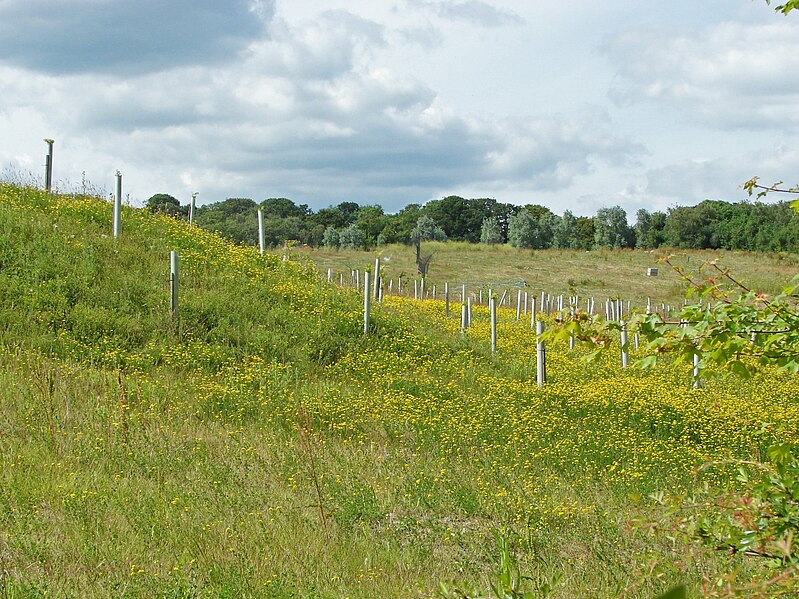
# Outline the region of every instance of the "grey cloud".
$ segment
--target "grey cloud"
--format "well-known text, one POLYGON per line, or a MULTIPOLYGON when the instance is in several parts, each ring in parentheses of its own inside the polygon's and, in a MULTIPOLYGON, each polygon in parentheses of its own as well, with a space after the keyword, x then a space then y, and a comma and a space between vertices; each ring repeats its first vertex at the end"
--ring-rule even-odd
POLYGON ((230 59, 249 43, 264 34, 265 22, 274 12, 274 0, 251 1, 247 0, 110 0, 7 0, 0 4, 0 62, 48 73, 112 73, 122 75, 167 69, 176 66, 230 59))
POLYGON ((512 25, 520 25, 524 23, 524 19, 514 12, 502 10, 480 0, 465 0, 461 1, 451 0, 434 1, 430 0, 407 0, 410 6, 426 10, 444 19, 455 21, 461 21, 480 26, 489 27, 498 27, 512 25))

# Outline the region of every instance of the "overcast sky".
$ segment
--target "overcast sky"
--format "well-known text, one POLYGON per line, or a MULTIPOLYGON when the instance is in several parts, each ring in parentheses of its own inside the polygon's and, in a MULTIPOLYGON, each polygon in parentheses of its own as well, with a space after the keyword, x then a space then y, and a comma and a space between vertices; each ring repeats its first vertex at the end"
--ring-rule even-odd
POLYGON ((140 205, 154 193, 170 193, 185 203, 195 191, 201 204, 231 197, 288 197, 315 210, 344 201, 381 205, 389 212, 451 194, 546 205, 560 215, 567 208, 579 215, 593 215, 599 207, 622 205, 632 222, 636 209, 662 210, 707 199, 744 200, 740 184, 757 173, 767 182, 799 183, 799 15, 780 16, 762 0, 603 0, 313 0, 0 0, 0 166, 6 175, 30 172, 42 180, 46 138, 55 138, 54 178, 62 189, 79 189, 84 178, 107 193, 114 188, 114 172, 120 169, 131 204, 140 205))

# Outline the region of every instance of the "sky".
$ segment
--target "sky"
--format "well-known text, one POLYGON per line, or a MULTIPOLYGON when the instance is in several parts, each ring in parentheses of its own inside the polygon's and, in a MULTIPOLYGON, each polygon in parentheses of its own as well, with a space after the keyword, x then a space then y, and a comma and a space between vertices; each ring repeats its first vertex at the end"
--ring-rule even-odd
POLYGON ((762 0, 603 0, 313 0, 0 0, 0 170, 6 179, 43 181, 47 137, 54 139, 53 179, 62 191, 89 189, 108 195, 115 187, 115 171, 123 173, 123 193, 135 207, 155 193, 169 193, 185 204, 194 192, 200 205, 233 197, 285 197, 316 210, 345 201, 380 205, 388 212, 450 195, 547 206, 555 212, 591 216, 601 207, 622 206, 632 223, 637 209, 663 210, 711 199, 745 201, 741 184, 756 174, 766 183, 799 184, 799 61, 794 50, 799 34, 799 14, 780 15, 762 0))

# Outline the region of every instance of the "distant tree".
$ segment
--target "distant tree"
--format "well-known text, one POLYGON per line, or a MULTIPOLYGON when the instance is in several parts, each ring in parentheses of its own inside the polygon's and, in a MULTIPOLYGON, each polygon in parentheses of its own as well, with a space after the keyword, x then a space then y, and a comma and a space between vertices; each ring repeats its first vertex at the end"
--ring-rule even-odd
POLYGON ((719 212, 716 202, 705 201, 693 207, 678 207, 669 210, 664 229, 665 243, 671 247, 691 249, 708 249, 720 247, 720 240, 718 228, 719 212))
POLYGON ((559 218, 554 228, 552 246, 559 248, 575 248, 579 247, 579 243, 577 227, 577 220, 571 211, 566 210, 561 218, 559 218))
POLYGON ((339 209, 334 207, 327 207, 319 210, 315 213, 309 215, 306 220, 309 226, 314 226, 321 225, 325 229, 328 227, 333 227, 337 229, 342 228, 348 224, 339 209))
POLYGON ((666 221, 666 214, 660 211, 650 212, 641 207, 636 213, 636 223, 634 227, 635 237, 635 245, 637 248, 648 249, 658 248, 663 244, 665 237, 663 231, 666 221))
POLYGON ((513 215, 509 218, 508 241, 512 246, 526 248, 543 249, 551 246, 553 237, 556 216, 549 211, 539 212, 540 216, 537 220, 526 207, 513 215))
POLYGON ((371 245, 376 243, 378 235, 382 232, 388 221, 381 206, 377 205, 360 206, 354 213, 354 223, 361 231, 366 245, 371 245))
POLYGON ((152 196, 146 200, 145 205, 146 209, 152 213, 161 213, 171 215, 179 215, 183 213, 179 200, 178 200, 170 194, 159 193, 152 196))
POLYGON ((448 239, 475 242, 480 241, 481 236, 482 224, 485 218, 495 216, 497 201, 489 198, 468 200, 458 196, 449 196, 442 199, 429 201, 424 208, 425 213, 431 217, 440 225, 447 235, 448 239))
POLYGON ((502 243, 502 235, 500 226, 496 217, 491 216, 484 219, 481 228, 480 242, 484 244, 490 244, 490 245, 502 243))
POLYGON ((595 230, 594 239, 596 247, 609 247, 613 248, 632 247, 633 243, 633 233, 632 229, 627 222, 626 212, 619 206, 615 206, 611 208, 603 208, 598 210, 594 218, 594 228, 595 230))
POLYGON ((339 244, 342 249, 364 249, 365 243, 362 231, 353 223, 348 226, 339 232, 339 244))
POLYGON ((358 203, 347 201, 339 204, 335 207, 338 211, 345 224, 350 224, 354 222, 356 218, 356 214, 360 207, 358 203))
POLYGON ((297 205, 291 200, 287 198, 269 198, 260 203, 260 207, 266 218, 284 218, 293 217, 304 218, 311 213, 307 205, 297 205))
POLYGON ((579 216, 575 222, 576 236, 576 248, 588 250, 592 248, 594 244, 595 233, 594 218, 592 217, 579 216))
POLYGON ((325 247, 333 249, 338 249, 340 245, 340 237, 339 233, 336 229, 331 226, 324 230, 323 244, 325 247))
POLYGON ((398 213, 388 216, 387 230, 384 229, 384 234, 388 243, 412 243, 411 234, 413 230, 417 225, 419 217, 426 214, 426 210, 422 208, 419 204, 412 203, 401 209, 398 213))
POLYGON ((228 198, 223 201, 209 204, 199 207, 197 211, 197 223, 204 228, 214 231, 237 242, 253 245, 258 243, 258 232, 257 205, 251 198, 228 198))
POLYGON ((412 230, 410 238, 413 243, 424 241, 447 241, 447 236, 443 229, 439 226, 436 223, 430 216, 422 215, 417 220, 416 227, 412 230))

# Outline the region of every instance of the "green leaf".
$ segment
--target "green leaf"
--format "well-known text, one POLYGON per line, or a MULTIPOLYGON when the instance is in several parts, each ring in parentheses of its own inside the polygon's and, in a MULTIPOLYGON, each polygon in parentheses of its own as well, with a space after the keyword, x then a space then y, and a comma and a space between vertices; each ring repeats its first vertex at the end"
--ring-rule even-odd
POLYGON ((728 363, 729 370, 734 374, 743 378, 751 378, 753 374, 750 369, 746 364, 739 360, 734 360, 728 363))
POLYGON ((656 599, 687 599, 687 590, 684 584, 679 586, 675 587, 664 594, 660 595, 656 599))
POLYGON ((792 446, 788 443, 778 443, 768 448, 767 453, 771 460, 778 464, 783 464, 789 461, 793 458, 792 453, 792 446))

